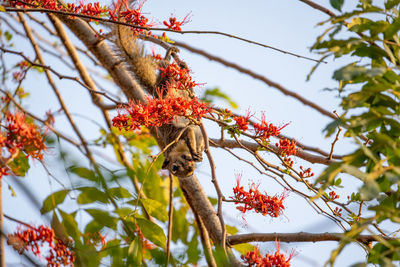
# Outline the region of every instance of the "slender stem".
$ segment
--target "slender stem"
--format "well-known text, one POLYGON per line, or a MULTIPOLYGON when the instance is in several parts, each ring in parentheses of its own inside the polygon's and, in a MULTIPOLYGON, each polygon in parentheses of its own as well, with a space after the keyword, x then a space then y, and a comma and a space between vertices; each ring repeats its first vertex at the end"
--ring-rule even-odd
POLYGON ((216 169, 214 161, 210 151, 209 143, 209 139, 203 124, 201 122, 200 127, 204 139, 205 145, 205 151, 207 155, 210 164, 212 177, 212 181, 216 190, 218 198, 218 215, 220 222, 222 231, 221 235, 221 245, 224 250, 225 250, 226 240, 226 230, 222 212, 222 202, 225 198, 223 195, 218 182, 216 175, 216 169))

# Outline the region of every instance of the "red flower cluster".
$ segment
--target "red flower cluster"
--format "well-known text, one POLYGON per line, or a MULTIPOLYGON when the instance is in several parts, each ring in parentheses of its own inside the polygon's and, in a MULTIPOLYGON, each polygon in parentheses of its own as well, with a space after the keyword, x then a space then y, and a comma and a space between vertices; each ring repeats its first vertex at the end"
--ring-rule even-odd
POLYGON ((110 12, 109 11, 106 6, 102 7, 101 7, 99 2, 94 2, 96 3, 91 3, 85 4, 81 3, 77 6, 73 3, 68 3, 67 6, 67 11, 78 14, 86 15, 94 17, 100 17, 105 15, 110 12))
MULTIPOLYGON (((59 3, 55 0, 24 0, 23 3, 17 0, 9 0, 10 4, 14 7, 19 6, 26 8, 30 8, 34 7, 67 12, 78 14, 86 15, 98 18, 104 16, 108 14, 111 20, 117 21, 118 20, 135 25, 145 27, 152 27, 153 25, 149 23, 149 19, 142 15, 141 10, 144 2, 140 4, 138 8, 134 9, 130 9, 127 0, 118 0, 114 11, 106 7, 102 7, 99 2, 85 4, 81 3, 78 6, 72 3, 68 3, 65 7, 59 3), (119 9, 122 3, 124 4, 126 8, 125 11, 119 13, 118 16, 114 16, 119 9)), ((146 31, 143 29, 132 29, 136 33, 142 33, 146 31)))
POLYGON ((331 191, 330 193, 329 191, 329 196, 330 200, 334 200, 339 198, 340 196, 336 194, 336 192, 335 191, 331 191))
POLYGON ((42 225, 37 228, 31 227, 23 231, 17 231, 16 233, 8 235, 8 239, 7 243, 13 247, 17 251, 21 254, 25 251, 31 250, 34 255, 39 256, 41 255, 40 249, 43 245, 47 244, 49 248, 50 255, 45 258, 47 262, 47 266, 51 267, 66 266, 72 266, 75 259, 74 252, 60 240, 55 238, 54 231, 50 228, 42 225))
POLYGON ((262 114, 260 123, 255 123, 253 126, 255 133, 257 138, 259 138, 264 141, 268 139, 272 136, 278 136, 283 128, 285 128, 288 124, 282 125, 284 126, 278 127, 276 126, 271 123, 267 123, 265 120, 265 116, 266 115, 262 114))
MULTIPOLYGON (((0 149, 6 148, 8 152, 8 158, 4 158, 4 154, 0 152, 0 161, 7 164, 21 151, 25 152, 27 155, 40 160, 43 158, 42 151, 46 150, 46 146, 42 135, 39 131, 36 125, 31 122, 28 122, 24 114, 20 112, 16 112, 15 114, 7 113, 5 119, 5 124, 1 123, 0 127, 5 128, 4 132, 0 131, 0 149)), ((7 165, 0 167, 0 177, 10 174, 11 170, 7 165)))
POLYGON ((180 116, 189 117, 199 121, 204 115, 210 112, 210 108, 207 103, 201 102, 198 98, 188 99, 181 97, 175 97, 169 94, 164 98, 159 99, 148 97, 146 104, 136 103, 132 100, 126 110, 129 115, 121 114, 113 118, 113 126, 117 127, 121 129, 132 130, 140 129, 140 126, 153 127, 159 127, 164 124, 172 122, 175 117, 180 116))
POLYGON ((310 172, 312 171, 311 168, 308 168, 304 170, 303 166, 300 166, 300 168, 301 170, 299 174, 301 178, 308 178, 314 176, 314 173, 310 172))
POLYGON ((266 194, 262 194, 258 189, 258 186, 253 183, 249 184, 249 191, 247 192, 245 191, 243 186, 240 186, 240 177, 237 177, 237 185, 233 189, 234 197, 230 197, 235 201, 235 204, 245 204, 236 208, 243 213, 247 213, 246 212, 254 209, 256 213, 262 213, 263 216, 268 215, 272 217, 277 217, 282 214, 284 208, 283 201, 287 196, 284 192, 281 196, 275 196, 271 197, 266 194))
POLYGON ((246 255, 242 255, 241 258, 247 266, 266 267, 290 267, 290 261, 292 258, 294 254, 293 252, 288 256, 282 253, 280 253, 280 247, 279 242, 277 246, 277 251, 273 254, 268 254, 268 253, 264 256, 261 255, 258 248, 256 246, 253 251, 247 252, 246 255))
POLYGON ((167 21, 163 21, 163 24, 169 28, 170 29, 176 31, 182 31, 181 26, 187 23, 189 21, 187 21, 189 14, 185 16, 185 17, 181 22, 177 21, 176 17, 173 17, 169 18, 169 24, 167 21))
POLYGON ((296 142, 292 140, 285 139, 281 139, 280 138, 279 143, 280 144, 276 143, 276 146, 279 146, 280 150, 280 153, 284 156, 288 156, 295 155, 296 153, 296 142))
MULTIPOLYGON (((110 12, 111 19, 116 20, 122 20, 124 22, 138 26, 145 27, 150 27, 154 26, 154 23, 149 23, 149 19, 143 15, 142 14, 142 8, 144 4, 144 1, 141 2, 136 9, 131 9, 130 10, 129 5, 127 0, 118 0, 116 6, 115 10, 110 12), (125 7, 125 11, 120 12, 116 18, 114 15, 116 10, 120 10, 119 9, 121 2, 123 3, 125 7)), ((146 33, 148 31, 144 29, 134 28, 132 28, 132 31, 136 34, 142 33, 146 33)), ((150 34, 150 32, 147 33, 150 34)))
POLYGON ((248 114, 246 117, 238 116, 239 117, 234 117, 233 120, 235 120, 238 127, 241 131, 247 131, 248 127, 249 121, 248 121, 250 116, 248 114))
POLYGON ((334 215, 340 217, 342 216, 342 208, 339 208, 337 206, 333 212, 334 215))
POLYGON ((176 89, 181 90, 189 90, 194 87, 198 85, 200 85, 193 81, 191 76, 190 74, 190 70, 186 68, 182 68, 174 62, 174 63, 170 64, 165 68, 160 68, 161 74, 161 78, 168 77, 168 87, 172 90, 176 89))
POLYGON ((5 127, 6 131, 6 137, 0 131, 0 147, 6 147, 11 155, 12 155, 20 150, 24 151, 27 155, 40 160, 43 158, 42 151, 46 150, 46 145, 44 144, 43 135, 39 131, 36 125, 31 122, 29 122, 24 114, 20 112, 15 112, 15 114, 9 113, 6 116, 6 123, 5 127))

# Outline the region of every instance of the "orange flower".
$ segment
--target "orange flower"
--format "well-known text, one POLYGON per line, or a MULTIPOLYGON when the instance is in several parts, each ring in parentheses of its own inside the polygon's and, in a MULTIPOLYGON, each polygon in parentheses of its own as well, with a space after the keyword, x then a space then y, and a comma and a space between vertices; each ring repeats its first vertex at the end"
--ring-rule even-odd
POLYGON ((53 267, 60 266, 72 266, 75 259, 75 255, 71 248, 66 245, 60 240, 56 238, 53 229, 42 225, 37 228, 31 226, 27 229, 22 231, 18 231, 13 234, 9 234, 7 243, 10 245, 21 254, 25 251, 31 250, 33 254, 37 256, 41 256, 40 247, 43 247, 46 243, 49 248, 50 255, 46 256, 47 266, 53 267))
POLYGON ((294 255, 294 251, 288 256, 282 253, 280 253, 280 244, 281 243, 277 242, 277 250, 276 252, 272 254, 268 254, 268 253, 263 256, 260 253, 258 248, 254 246, 254 250, 246 253, 246 255, 242 255, 241 257, 245 264, 248 264, 245 266, 268 267, 290 267, 290 261, 293 257, 294 255))
POLYGON ((230 197, 235 201, 235 204, 244 204, 236 208, 245 214, 248 211, 253 210, 257 213, 260 213, 265 216, 268 215, 272 217, 277 217, 282 214, 282 212, 285 208, 282 201, 288 196, 284 193, 279 196, 270 196, 265 193, 261 193, 258 189, 258 185, 254 183, 249 184, 249 190, 245 191, 243 186, 240 185, 240 175, 237 179, 237 185, 233 189, 234 197, 230 197))

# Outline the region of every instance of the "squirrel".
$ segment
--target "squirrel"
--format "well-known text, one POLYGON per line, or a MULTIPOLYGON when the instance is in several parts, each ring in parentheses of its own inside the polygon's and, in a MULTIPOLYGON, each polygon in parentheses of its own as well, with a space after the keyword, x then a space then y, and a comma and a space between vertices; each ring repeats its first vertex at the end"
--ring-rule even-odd
MULTIPOLYGON (((127 67, 134 75, 147 92, 156 98, 164 88, 168 88, 169 92, 163 92, 164 96, 167 93, 186 98, 190 98, 193 93, 192 89, 188 92, 172 86, 167 87, 166 85, 173 83, 172 78, 164 76, 158 71, 159 67, 167 67, 172 53, 179 52, 177 48, 173 47, 168 50, 164 59, 157 63, 153 57, 144 53, 143 45, 139 44, 134 32, 128 26, 116 25, 113 31, 113 40, 117 47, 117 51, 119 58, 125 62, 127 67)), ((204 142, 200 127, 184 117, 174 117, 172 122, 161 126, 151 130, 154 134, 161 148, 164 149, 164 161, 162 165, 162 169, 167 169, 173 174, 179 177, 187 177, 193 174, 196 166, 194 162, 201 162, 204 149, 204 142)), ((178 65, 182 68, 188 68, 184 62, 179 62, 178 65)))

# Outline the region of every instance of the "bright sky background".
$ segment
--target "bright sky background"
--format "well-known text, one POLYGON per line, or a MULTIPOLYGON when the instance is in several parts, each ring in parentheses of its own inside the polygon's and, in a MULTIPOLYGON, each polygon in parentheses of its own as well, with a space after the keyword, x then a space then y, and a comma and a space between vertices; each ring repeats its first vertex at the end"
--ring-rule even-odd
MULTIPOLYGON (((214 30, 232 34, 305 56, 318 59, 317 55, 309 51, 316 38, 327 27, 316 27, 317 23, 327 19, 326 15, 298 1, 245 1, 215 1, 149 0, 145 3, 143 11, 160 23, 172 14, 180 19, 190 13, 190 23, 184 26, 183 30, 214 30)), ((182 49, 180 55, 188 64, 193 71, 195 82, 205 83, 204 88, 218 87, 240 105, 239 113, 245 114, 248 108, 258 116, 264 111, 268 121, 279 124, 291 123, 282 133, 296 138, 305 144, 318 147, 328 152, 334 137, 325 139, 322 130, 330 120, 297 101, 250 77, 182 49)), ((337 92, 322 91, 326 88, 334 88, 338 85, 331 79, 334 70, 350 61, 327 59, 328 64, 322 64, 307 83, 306 77, 315 62, 297 58, 268 49, 221 36, 189 34, 182 35, 169 33, 168 37, 177 39, 250 69, 274 81, 331 111, 338 110, 337 92)), ((319 215, 299 196, 290 194, 286 202, 285 217, 274 219, 266 218, 256 214, 246 216, 247 226, 243 222, 240 212, 235 209, 231 203, 226 203, 222 206, 228 222, 236 224, 242 232, 340 232, 339 227, 326 217, 319 215)), ((260 174, 246 164, 235 159, 225 151, 212 149, 217 168, 217 174, 225 196, 231 196, 236 173, 242 173, 244 186, 248 179, 261 183, 260 188, 271 194, 281 193, 283 189, 274 181, 260 174)), ((336 242, 321 242, 317 243, 282 243, 283 250, 290 252, 293 248, 298 254, 292 261, 292 266, 298 267, 322 266, 329 256, 331 249, 336 246, 336 242)), ((5 180, 13 186, 17 194, 17 198, 12 198, 5 183, 3 192, 4 213, 33 224, 39 224, 43 221, 40 214, 29 201, 13 180, 9 178, 5 180)), ((59 107, 53 95, 43 88, 43 75, 31 74, 23 87, 32 94, 26 105, 36 114, 43 116, 50 107, 54 113, 59 107)), ((83 114, 102 124, 102 120, 97 111, 89 106, 90 101, 87 92, 68 81, 57 82, 61 85, 63 96, 72 109, 73 113, 83 114)), ((47 176, 38 162, 33 162, 28 176, 21 180, 38 199, 40 204, 50 191, 60 188, 56 182, 47 176)), ((361 248, 355 245, 345 249, 339 257, 335 266, 348 266, 363 259, 365 255, 361 248)), ((206 159, 198 166, 197 175, 207 193, 212 196, 217 195, 211 183, 209 166, 206 159)), ((77 122, 86 136, 93 139, 99 135, 96 125, 83 118, 75 116, 77 122)), ((6 255, 9 266, 18 266, 21 262, 20 257, 7 247, 6 255)), ((342 154, 353 150, 350 144, 341 139, 336 146, 335 153, 342 154)), ((337 191, 341 196, 340 200, 345 201, 355 183, 344 182, 346 189, 337 191)), ((48 160, 47 164, 51 170, 56 163, 55 153, 50 150, 46 156, 48 160)), ((33 54, 29 43, 19 42, 15 49, 24 50, 26 54, 33 54)), ((307 164, 295 159, 295 164, 310 167, 317 173, 325 166, 307 164)), ((48 60, 47 64, 62 72, 69 71, 56 64, 54 58, 47 56, 48 60)), ((274 243, 260 244, 261 252, 274 250, 274 243)), ((64 121, 58 120, 55 127, 70 132, 64 121)), ((213 127, 209 127, 209 137, 218 137, 218 131, 213 127)), ((6 220, 6 230, 13 230, 15 225, 6 220)), ((315 1, 330 9, 328 0, 315 1)), ((344 8, 348 10, 353 8, 356 1, 347 1, 352 3, 344 8)), ((246 152, 236 151, 240 155, 245 156, 246 152)), ((159 47, 155 50, 164 53, 159 47)), ((199 94, 205 89, 199 88, 199 94)), ((217 104, 223 106, 222 102, 217 104)))

